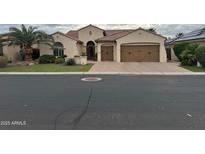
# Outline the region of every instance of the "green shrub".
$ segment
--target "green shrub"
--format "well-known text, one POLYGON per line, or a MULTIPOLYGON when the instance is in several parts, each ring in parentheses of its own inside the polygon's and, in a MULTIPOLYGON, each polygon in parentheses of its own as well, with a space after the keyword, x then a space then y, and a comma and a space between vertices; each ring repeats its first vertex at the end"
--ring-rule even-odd
POLYGON ((191 50, 189 51, 195 52, 195 51, 198 47, 200 45, 196 44, 192 44, 192 43, 188 45, 186 49, 191 50))
POLYGON ((195 52, 187 49, 185 50, 184 50, 180 56, 182 66, 183 65, 193 66, 197 64, 197 61, 196 57, 195 52))
POLYGON ((72 58, 71 58, 66 61, 66 65, 75 65, 75 60, 72 58))
POLYGON ((196 50, 196 57, 199 63, 204 67, 205 67, 205 46, 199 46, 196 50))
POLYGON ((183 43, 179 43, 175 44, 173 50, 174 48, 174 52, 178 59, 181 61, 181 57, 180 56, 185 49, 187 49, 187 48, 190 43, 185 42, 183 43))
POLYGON ((0 67, 2 68, 7 66, 8 62, 8 61, 7 57, 3 56, 0 56, 0 67))
POLYGON ((65 59, 61 57, 59 57, 55 59, 55 63, 57 64, 61 64, 65 62, 65 59))
POLYGON ((54 55, 42 55, 41 57, 40 55, 39 62, 41 64, 54 63, 56 58, 54 55))

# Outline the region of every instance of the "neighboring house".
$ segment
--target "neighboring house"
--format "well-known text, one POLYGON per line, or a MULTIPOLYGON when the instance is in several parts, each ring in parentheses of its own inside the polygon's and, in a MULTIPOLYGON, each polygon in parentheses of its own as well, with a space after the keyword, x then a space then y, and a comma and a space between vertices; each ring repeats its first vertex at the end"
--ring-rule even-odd
MULTIPOLYGON (((38 48, 40 52, 40 55, 47 54, 54 54, 55 56, 59 56, 66 55, 71 58, 75 56, 79 56, 86 53, 88 60, 107 61, 126 62, 167 62, 166 50, 164 45, 166 38, 160 35, 141 28, 135 29, 111 30, 105 30, 98 27, 91 25, 87 26, 77 30, 71 30, 65 34, 61 32, 57 32, 52 35, 54 39, 55 43, 54 44, 54 48, 49 47, 48 45, 42 44, 36 45, 35 48, 38 48)), ((4 54, 8 56, 11 59, 15 59, 15 55, 18 53, 19 49, 15 47, 4 47, 3 50, 4 54)))
POLYGON ((170 51, 171 54, 171 60, 177 60, 179 59, 175 56, 173 48, 176 43, 186 42, 199 44, 200 45, 205 45, 205 28, 201 28, 203 29, 196 30, 182 35, 182 36, 175 38, 167 40, 165 44, 168 55, 170 51))

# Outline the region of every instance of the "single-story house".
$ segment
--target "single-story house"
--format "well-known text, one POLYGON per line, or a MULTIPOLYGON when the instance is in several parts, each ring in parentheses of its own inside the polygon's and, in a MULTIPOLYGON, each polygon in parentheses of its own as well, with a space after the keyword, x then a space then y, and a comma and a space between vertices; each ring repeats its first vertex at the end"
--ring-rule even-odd
POLYGON ((181 36, 171 39, 166 40, 165 46, 166 46, 167 53, 170 58, 169 60, 178 60, 178 59, 175 54, 173 48, 176 43, 187 42, 191 43, 195 43, 199 45, 204 45, 205 47, 205 28, 201 28, 203 29, 196 30, 185 34, 182 34, 181 36))
MULTIPOLYGON (((49 47, 48 45, 42 44, 38 44, 32 47, 40 51, 40 55, 49 54, 54 54, 55 56, 59 56, 66 55, 71 58, 85 54, 86 54, 88 60, 106 61, 127 62, 167 62, 167 57, 165 47, 165 42, 166 38, 158 34, 142 28, 134 29, 109 30, 105 30, 100 28, 93 25, 89 25, 80 29, 68 31, 67 33, 57 32, 52 34, 55 42, 54 44, 54 48, 49 47)), ((3 46, 3 53, 9 57, 9 59, 14 60, 19 50, 19 47, 11 46, 3 46)))

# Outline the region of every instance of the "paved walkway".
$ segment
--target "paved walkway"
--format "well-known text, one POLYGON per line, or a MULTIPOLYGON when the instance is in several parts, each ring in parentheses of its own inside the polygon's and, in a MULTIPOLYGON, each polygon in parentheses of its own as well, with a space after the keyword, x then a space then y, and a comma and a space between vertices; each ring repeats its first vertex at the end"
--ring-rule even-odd
POLYGON ((178 63, 165 63, 147 62, 130 62, 124 63, 126 62, 121 63, 113 62, 99 62, 95 64, 94 65, 90 70, 90 72, 132 72, 130 73, 139 72, 161 72, 159 73, 168 72, 192 72, 190 71, 178 66, 180 64, 178 63))

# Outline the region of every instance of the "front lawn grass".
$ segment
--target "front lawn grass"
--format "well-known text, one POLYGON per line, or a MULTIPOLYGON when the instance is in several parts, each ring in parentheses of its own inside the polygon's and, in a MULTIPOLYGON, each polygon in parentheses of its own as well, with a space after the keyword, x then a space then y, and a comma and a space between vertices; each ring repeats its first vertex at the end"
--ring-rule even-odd
POLYGON ((37 65, 27 66, 8 66, 4 68, 0 68, 0 72, 88 72, 92 66, 92 64, 83 65, 79 65, 67 66, 60 64, 35 64, 37 65))
POLYGON ((193 72, 205 72, 205 68, 201 67, 193 66, 180 66, 182 67, 193 72))

